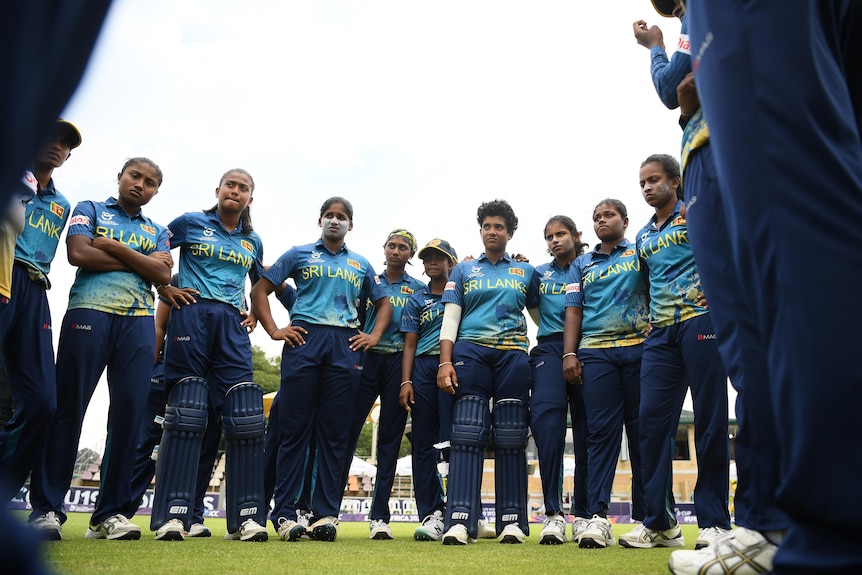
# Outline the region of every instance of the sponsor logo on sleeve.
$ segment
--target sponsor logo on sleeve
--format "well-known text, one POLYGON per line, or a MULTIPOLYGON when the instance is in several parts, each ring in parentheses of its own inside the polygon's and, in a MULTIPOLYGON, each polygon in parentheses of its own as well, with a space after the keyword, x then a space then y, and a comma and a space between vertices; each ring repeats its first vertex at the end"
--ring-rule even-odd
POLYGON ((690 43, 690 39, 688 34, 681 34, 678 40, 677 50, 685 54, 691 55, 690 43))
POLYGON ((456 285, 454 281, 448 281, 445 286, 444 289, 445 290, 454 290, 456 285))
POLYGON ((570 283, 566 285, 566 293, 579 293, 580 291, 580 284, 578 283, 570 283))
POLYGON ((374 277, 374 281, 377 285, 381 285, 381 282, 379 277, 377 276, 374 277))
POLYGON ((69 222, 70 226, 75 225, 82 225, 89 226, 90 224, 90 220, 88 216, 82 215, 76 215, 71 218, 69 222))

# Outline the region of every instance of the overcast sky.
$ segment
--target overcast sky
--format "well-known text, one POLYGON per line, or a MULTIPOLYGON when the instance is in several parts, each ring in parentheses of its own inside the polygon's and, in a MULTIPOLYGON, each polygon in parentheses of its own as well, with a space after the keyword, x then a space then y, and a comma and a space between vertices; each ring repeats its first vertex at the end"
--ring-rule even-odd
MULTIPOLYGON (((55 182, 72 203, 116 195, 116 176, 127 157, 146 156, 158 163, 166 176, 159 193, 143 211, 164 225, 183 212, 212 207, 221 174, 234 167, 246 168, 256 180, 252 220, 264 243, 267 264, 292 246, 316 240, 318 209, 328 196, 343 195, 355 205, 354 228, 346 242, 382 271, 382 245, 390 229, 406 226, 422 244, 437 236, 449 240, 460 256, 482 252, 475 208, 494 197, 511 202, 521 222, 509 250, 526 254, 535 265, 548 259, 542 231, 547 218, 559 213, 571 216, 592 245, 596 241, 590 220, 593 207, 606 196, 623 200, 630 210, 629 240, 652 214, 637 189, 640 161, 655 152, 678 154, 681 133, 676 113, 662 107, 649 77, 649 52, 634 41, 631 22, 642 18, 663 28, 668 49, 675 47, 680 23, 659 17, 648 0, 606 2, 538 1, 336 1, 114 0, 83 82, 63 115, 82 131, 83 144, 55 174, 55 182)), ((56 339, 74 275, 62 245, 53 267, 50 296, 56 339)), ((108 391, 102 382, 87 415, 81 446, 103 448, 108 391)), ((259 329, 250 338, 272 356, 281 349, 259 329)), ((409 272, 418 277, 423 269, 418 258, 409 272)))

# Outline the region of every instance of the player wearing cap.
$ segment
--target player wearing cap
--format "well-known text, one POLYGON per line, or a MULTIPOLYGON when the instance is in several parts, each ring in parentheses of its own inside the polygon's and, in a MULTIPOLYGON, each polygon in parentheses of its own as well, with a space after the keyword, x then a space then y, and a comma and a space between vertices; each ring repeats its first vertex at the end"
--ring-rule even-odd
POLYGON ((679 213, 683 203, 676 198, 680 182, 679 163, 669 155, 652 155, 643 162, 639 171, 642 196, 656 213, 637 235, 636 245, 641 263, 649 274, 651 331, 644 345, 641 370, 640 443, 646 501, 646 515, 642 524, 619 538, 621 546, 637 548, 685 546, 677 521, 671 487, 673 445, 686 392, 690 389, 695 413, 695 446, 697 454, 698 474, 694 497, 701 540, 706 529, 726 531, 730 529, 728 505, 729 475, 729 453, 726 375, 719 355, 711 316, 703 301, 703 290, 688 238, 685 218, 679 213))
MULTIPOLYGON (((377 469, 369 517, 371 539, 388 540, 393 538, 389 523, 390 518, 389 501, 395 475, 395 469, 406 422, 406 411, 401 408, 398 401, 404 339, 400 329, 403 310, 413 294, 425 287, 424 283, 410 276, 404 269, 417 249, 415 237, 404 228, 391 231, 383 245, 387 267, 377 277, 391 304, 392 314, 379 342, 362 357, 363 369, 350 423, 349 453, 353 453, 370 410, 376 399, 380 397, 380 411, 377 440, 377 469)), ((367 299, 364 331, 373 331, 378 321, 377 309, 367 299)), ((342 476, 345 484, 349 473, 350 458, 346 458, 342 476)))
POLYGON ((563 366, 565 379, 581 387, 587 417, 589 473, 587 478, 588 506, 591 518, 577 540, 581 548, 604 548, 616 544, 608 514, 615 471, 620 454, 623 424, 626 429, 632 474, 631 483, 632 517, 639 521, 644 519, 645 507, 639 440, 640 372, 643 347, 648 322, 647 279, 641 268, 637 250, 624 238, 628 223, 627 208, 619 200, 605 199, 593 211, 593 228, 601 242, 592 251, 577 258, 570 266, 567 289, 563 366))
POLYGON ((82 201, 73 210, 66 242, 69 261, 79 268, 70 292, 68 308, 63 320, 57 354, 57 414, 52 422, 42 455, 32 474, 30 497, 32 520, 52 512, 61 522, 65 521, 64 500, 72 478, 85 411, 102 373, 107 369, 107 381, 110 393, 106 450, 103 460, 99 496, 85 536, 89 539, 140 539, 140 529, 121 512, 130 506, 130 481, 140 421, 144 409, 155 347, 152 285, 168 283, 173 262, 169 252, 167 230, 144 216, 141 209, 156 195, 163 178, 158 165, 146 158, 132 158, 126 162, 118 176, 118 194, 103 201, 82 201))
POLYGON ((402 407, 411 414, 412 428, 412 461, 414 487, 417 509, 422 521, 414 533, 414 539, 421 541, 438 540, 442 537, 444 529, 445 495, 437 466, 441 454, 435 445, 450 438, 452 396, 439 390, 436 381, 440 348, 440 329, 442 324, 444 305, 441 300, 449 275, 457 262, 456 252, 446 240, 432 239, 418 254, 424 265, 429 284, 412 295, 403 312, 401 321, 404 343, 399 400, 402 407))
MULTIPOLYGON (((788 518, 777 504, 775 495, 781 472, 776 460, 756 455, 764 451, 772 451, 778 440, 771 412, 760 412, 760 406, 769 402, 764 382, 768 379, 767 354, 755 326, 755 313, 736 274, 727 273, 733 267, 731 250, 716 238, 726 236, 728 227, 708 126, 695 89, 687 31, 689 23, 680 0, 654 0, 653 5, 662 16, 681 18, 683 34, 677 51, 669 62, 662 48, 652 47, 652 74, 662 102, 669 108, 681 108, 680 124, 683 128, 681 155, 681 174, 684 179, 684 213, 692 248, 708 299, 721 356, 731 383, 737 392, 735 411, 738 429, 734 442, 734 455, 738 477, 735 500, 735 521, 738 527, 753 530, 752 539, 759 540, 759 547, 749 552, 749 560, 757 563, 759 569, 769 570, 780 532, 788 526, 788 518), (759 532, 772 532, 772 540, 762 537, 759 532), (657 79, 662 76, 668 78, 661 87, 657 79)), ((703 548, 724 531, 717 526, 703 528, 694 547, 703 548)))
MULTIPOLYGON (((22 485, 39 457, 46 439, 48 427, 56 411, 56 375, 50 312, 46 291, 50 286, 48 275, 64 227, 70 212, 70 203, 56 188, 52 177, 54 170, 62 166, 82 140, 77 127, 64 120, 58 120, 52 137, 45 144, 34 161, 26 181, 37 189, 34 197, 24 205, 23 230, 14 242, 14 266, 11 259, 5 260, 11 267, 11 293, 4 293, 0 301, 0 351, 5 359, 9 386, 14 404, 14 416, 0 432, 0 465, 5 479, 0 489, 0 501, 9 501, 22 485)), ((36 517, 37 526, 46 528, 46 536, 52 539, 60 538, 60 525, 54 516, 46 518, 36 517)))
POLYGON ((316 454, 317 476, 310 503, 314 514, 308 529, 311 539, 333 542, 337 536, 337 526, 344 485, 342 478, 344 462, 351 458, 348 450, 349 428, 344 419, 352 410, 361 371, 360 352, 369 350, 380 341, 392 313, 388 297, 368 260, 347 248, 344 237, 353 228, 353 207, 345 198, 331 197, 322 204, 318 221, 323 236, 316 242, 291 248, 276 261, 252 290, 253 307, 261 325, 273 339, 285 341, 281 367, 281 384, 275 404, 278 408, 279 436, 274 508, 270 516, 282 541, 294 541, 306 531, 297 524, 296 501, 302 494, 309 454, 316 454), (293 278, 298 291, 289 326, 279 329, 272 318, 267 296, 289 277, 293 278), (359 331, 357 300, 363 291, 378 309, 376 326, 370 334, 359 331), (316 450, 310 450, 313 435, 316 450))
MULTIPOLYGON (((750 443, 755 481, 764 463, 781 470, 771 487, 780 510, 787 514, 789 528, 782 542, 774 538, 775 533, 737 528, 735 538, 722 540, 720 554, 673 553, 670 566, 675 573, 722 573, 712 566, 720 562, 743 574, 753 549, 762 545, 763 536, 779 544, 772 567, 773 573, 856 573, 862 570, 860 498, 842 494, 855 492, 862 470, 856 442, 823 441, 824 429, 833 438, 854 438, 859 433, 856 419, 862 408, 857 338, 859 314, 847 302, 855 300, 860 256, 856 243, 862 185, 862 84, 860 78, 862 4, 853 1, 709 2, 688 1, 697 95, 710 124, 710 138, 726 226, 711 238, 716 244, 733 247, 731 264, 714 289, 731 290, 736 279, 749 309, 731 309, 729 321, 753 320, 766 365, 766 379, 750 383, 748 390, 763 394, 764 400, 752 403, 748 421, 756 425, 765 417, 774 417, 773 444, 750 443), (812 300, 811 282, 825 281, 829 292, 812 300), (798 242, 799 230, 805 230, 804 241, 798 242)), ((751 519, 770 514, 760 499, 751 499, 751 519)))
POLYGON ((453 271, 442 298, 445 308, 440 340, 440 360, 437 377, 438 387, 455 396, 452 419, 450 467, 444 545, 463 545, 476 540, 484 450, 492 430, 495 449, 496 529, 501 543, 523 543, 529 532, 527 509, 527 477, 525 451, 528 436, 530 371, 526 322, 522 309, 538 306, 538 288, 532 281, 533 265, 515 261, 505 249, 517 227, 518 219, 510 205, 501 199, 481 204, 476 215, 485 250, 477 260, 458 264, 453 271), (493 417, 488 404, 493 399, 493 417))
POLYGON ((537 447, 546 519, 539 540, 540 544, 563 544, 567 539, 567 522, 562 509, 562 469, 567 423, 567 414, 571 412, 575 462, 572 540, 577 541, 588 522, 587 479, 587 427, 581 385, 566 384, 563 377, 563 332, 565 313, 565 294, 568 271, 572 263, 585 249, 576 226, 570 217, 558 215, 549 219, 544 228, 544 236, 552 261, 537 266, 533 277, 539 293, 538 308, 530 310, 538 326, 538 344, 529 352, 532 371, 532 386, 530 396, 530 427, 537 447))

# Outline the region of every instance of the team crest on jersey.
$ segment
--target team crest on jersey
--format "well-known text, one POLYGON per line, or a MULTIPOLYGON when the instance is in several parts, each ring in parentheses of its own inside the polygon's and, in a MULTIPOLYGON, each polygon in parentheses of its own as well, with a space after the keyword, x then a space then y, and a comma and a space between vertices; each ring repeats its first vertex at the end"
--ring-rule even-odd
POLYGON ((519 268, 510 268, 509 270, 509 274, 512 275, 517 275, 523 277, 524 277, 525 274, 523 269, 519 268))
POLYGON ((468 275, 469 278, 480 277, 484 277, 484 275, 481 270, 481 267, 477 266, 471 266, 471 271, 468 275))
POLYGON ((553 277, 553 270, 549 269, 544 272, 544 273, 541 279, 543 281, 551 280, 553 277))
POLYGON ((580 283, 570 283, 566 285, 566 293, 579 293, 580 291, 580 283))
POLYGON ((156 235, 156 230, 154 227, 143 224, 140 224, 141 228, 146 232, 152 235, 156 235))
POLYGON ((253 244, 247 240, 241 239, 240 242, 241 246, 247 251, 251 253, 253 253, 254 249, 253 244))
POLYGON ((410 295, 414 293, 414 290, 408 286, 401 286, 400 292, 406 295, 410 295))
POLYGON ((672 225, 676 226, 681 225, 686 225, 686 221, 685 217, 681 216, 678 216, 673 220, 672 225))
POLYGON ((114 215, 113 213, 107 212, 102 212, 101 217, 102 220, 105 220, 105 222, 112 222, 114 215))
POLYGON ((59 218, 63 217, 65 212, 65 208, 57 203, 52 201, 50 204, 50 211, 59 218))
POLYGON ((69 222, 70 226, 75 225, 81 225, 90 226, 90 220, 87 216, 83 215, 76 215, 71 218, 69 222))
POLYGON ((321 257, 321 252, 317 251, 313 251, 311 252, 311 256, 307 261, 307 263, 321 263, 324 261, 321 257))
POLYGON ((347 258, 347 264, 352 267, 358 270, 361 270, 361 265, 358 261, 351 259, 347 258))
POLYGON ((214 229, 207 227, 205 227, 202 232, 205 237, 212 237, 214 234, 214 229))
POLYGON ((635 254, 635 249, 631 248, 627 250, 620 256, 623 257, 627 257, 631 256, 635 254))

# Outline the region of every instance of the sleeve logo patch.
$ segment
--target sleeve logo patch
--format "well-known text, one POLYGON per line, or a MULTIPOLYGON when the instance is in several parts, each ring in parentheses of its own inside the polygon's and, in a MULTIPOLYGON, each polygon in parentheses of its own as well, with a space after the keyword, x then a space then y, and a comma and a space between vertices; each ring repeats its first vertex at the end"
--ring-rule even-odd
POLYGON ((358 270, 361 270, 361 265, 358 261, 351 259, 347 258, 347 264, 352 267, 358 270))
POLYGON ((566 293, 579 293, 580 291, 580 284, 578 283, 570 283, 566 285, 566 293))
POLYGON ((455 282, 446 282, 446 287, 442 288, 445 290, 454 290, 455 288, 455 282))
POLYGON ((87 216, 83 215, 76 215, 71 218, 69 222, 69 226, 76 225, 81 225, 90 226, 90 220, 87 216))
POLYGON ((50 204, 50 211, 59 218, 63 218, 65 212, 65 208, 57 203, 52 201, 50 204))
POLYGON ((379 276, 374 276, 374 280, 377 285, 381 285, 381 282, 379 276))
POLYGON ((517 275, 523 277, 525 276, 525 273, 523 269, 519 268, 510 268, 509 270, 509 274, 512 275, 517 275))

